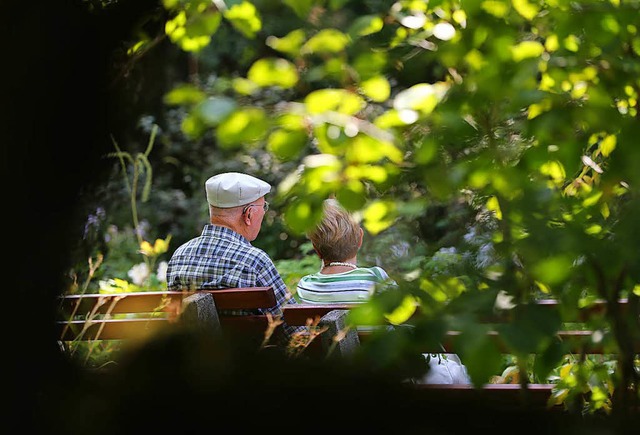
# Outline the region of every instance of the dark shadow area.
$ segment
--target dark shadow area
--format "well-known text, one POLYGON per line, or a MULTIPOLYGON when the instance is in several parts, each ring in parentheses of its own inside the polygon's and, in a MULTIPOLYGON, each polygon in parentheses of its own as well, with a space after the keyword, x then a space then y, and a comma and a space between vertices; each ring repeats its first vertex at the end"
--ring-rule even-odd
POLYGON ((41 398, 36 409, 43 432, 51 433, 51 427, 64 434, 85 434, 144 433, 161 430, 171 433, 200 433, 241 430, 293 433, 309 431, 366 431, 372 433, 415 431, 434 434, 461 434, 471 432, 537 434, 615 434, 606 421, 538 410, 534 411, 516 408, 500 409, 485 403, 455 403, 441 399, 437 394, 412 391, 394 380, 369 372, 362 366, 306 359, 293 360, 274 350, 259 352, 185 331, 159 337, 137 349, 109 372, 89 374, 78 369, 59 378, 41 398))
POLYGON ((73 213, 82 191, 101 181, 109 164, 100 157, 110 151, 109 134, 113 132, 109 111, 116 110, 110 97, 108 68, 112 53, 139 14, 155 7, 158 2, 134 0, 109 22, 81 12, 75 1, 4 2, 2 30, 3 51, 2 82, 2 173, 5 244, 3 283, 8 303, 3 309, 11 314, 4 325, 11 340, 3 344, 3 356, 10 361, 2 373, 10 386, 5 395, 9 419, 2 422, 17 433, 60 434, 189 433, 217 433, 221 430, 289 433, 354 430, 397 433, 409 429, 431 434, 467 433, 485 429, 493 433, 580 434, 613 434, 607 422, 525 411, 504 411, 479 404, 462 408, 427 395, 419 396, 361 368, 286 359, 276 352, 255 353, 204 337, 180 333, 160 338, 134 353, 112 372, 98 375, 87 373, 60 357, 53 328, 56 297, 62 287, 66 257, 79 226, 73 213))

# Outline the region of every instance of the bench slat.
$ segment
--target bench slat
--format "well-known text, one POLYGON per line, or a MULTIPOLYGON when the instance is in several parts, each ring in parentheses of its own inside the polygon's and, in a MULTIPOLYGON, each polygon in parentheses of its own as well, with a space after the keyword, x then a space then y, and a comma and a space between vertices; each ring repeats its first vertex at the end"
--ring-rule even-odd
POLYGON ((170 322, 167 318, 146 318, 144 319, 105 319, 94 322, 91 322, 82 336, 78 337, 85 326, 85 321, 79 320, 68 322, 69 328, 66 328, 64 337, 60 337, 67 323, 67 322, 57 322, 58 336, 64 341, 71 341, 77 338, 81 340, 95 340, 98 335, 100 340, 142 339, 149 336, 168 326, 170 322))
MULTIPOLYGON (((160 331, 161 329, 175 325, 175 318, 167 317, 158 317, 154 318, 101 319, 92 321, 80 339, 85 340, 117 340, 145 338, 160 331)), ((235 332, 257 337, 262 337, 268 325, 267 316, 257 315, 251 316, 220 316, 221 327, 228 328, 235 332)), ((72 341, 78 337, 85 325, 85 320, 75 320, 70 322, 62 321, 56 322, 57 330, 57 335, 63 341, 72 341), (65 330, 64 338, 61 336, 65 330)))
MULTIPOLYGON (((297 304, 283 307, 283 317, 286 322, 291 325, 305 325, 308 318, 312 319, 316 316, 320 317, 335 309, 349 309, 358 306, 358 304, 297 304)), ((597 300, 588 306, 577 311, 577 318, 567 319, 576 322, 584 322, 589 316, 604 313, 608 304, 603 300, 597 300)), ((536 305, 549 309, 557 309, 562 305, 559 301, 552 299, 543 299, 536 301, 536 305)), ((502 323, 511 321, 508 316, 483 318, 482 323, 502 323)), ((628 300, 623 298, 618 300, 623 314, 628 304, 628 300)))
MULTIPOLYGON (((113 314, 126 313, 139 313, 159 311, 172 311, 179 307, 181 300, 195 292, 160 291, 158 292, 136 292, 120 294, 101 294, 67 295, 61 297, 62 310, 67 316, 72 313, 76 304, 79 304, 75 312, 78 316, 91 312, 98 301, 104 301, 95 313, 103 314, 109 312, 113 314), (111 310, 112 302, 117 301, 111 310)), ((217 308, 221 310, 269 308, 276 305, 275 296, 270 286, 250 288, 219 289, 213 290, 198 290, 198 292, 212 293, 217 308)))

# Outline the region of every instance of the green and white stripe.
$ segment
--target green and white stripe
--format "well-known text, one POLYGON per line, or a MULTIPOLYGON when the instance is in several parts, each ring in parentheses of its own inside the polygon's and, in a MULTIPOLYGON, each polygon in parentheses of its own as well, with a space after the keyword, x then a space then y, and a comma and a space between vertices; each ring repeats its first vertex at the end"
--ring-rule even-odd
POLYGON ((390 279, 386 272, 380 267, 375 266, 370 268, 359 267, 353 270, 342 273, 334 274, 323 274, 320 272, 310 275, 304 276, 299 282, 297 286, 297 293, 301 302, 313 304, 350 303, 364 303, 369 299, 375 290, 376 285, 384 282, 390 279))

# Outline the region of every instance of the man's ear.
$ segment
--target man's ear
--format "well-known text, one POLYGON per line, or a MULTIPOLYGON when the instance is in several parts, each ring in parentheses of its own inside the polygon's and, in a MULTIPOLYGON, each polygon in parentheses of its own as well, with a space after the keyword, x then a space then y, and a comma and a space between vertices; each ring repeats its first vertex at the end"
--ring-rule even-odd
POLYGON ((243 221, 246 224, 244 225, 250 226, 251 224, 251 219, 252 207, 249 207, 246 212, 242 215, 243 221))
POLYGON ((358 248, 359 250, 362 245, 363 241, 363 238, 364 232, 362 227, 360 227, 360 234, 358 246, 358 248))

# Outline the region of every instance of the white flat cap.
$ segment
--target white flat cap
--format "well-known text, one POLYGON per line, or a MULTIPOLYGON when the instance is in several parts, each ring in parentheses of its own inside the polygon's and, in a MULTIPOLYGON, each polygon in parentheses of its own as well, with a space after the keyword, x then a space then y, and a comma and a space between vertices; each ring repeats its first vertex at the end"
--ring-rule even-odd
POLYGON ((208 179, 205 184, 206 195, 208 203, 216 207, 224 208, 228 208, 240 206, 251 203, 270 192, 271 186, 262 180, 246 174, 234 172, 229 172, 216 175, 208 179))

